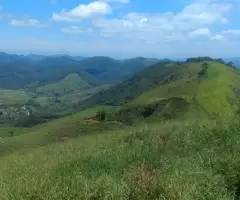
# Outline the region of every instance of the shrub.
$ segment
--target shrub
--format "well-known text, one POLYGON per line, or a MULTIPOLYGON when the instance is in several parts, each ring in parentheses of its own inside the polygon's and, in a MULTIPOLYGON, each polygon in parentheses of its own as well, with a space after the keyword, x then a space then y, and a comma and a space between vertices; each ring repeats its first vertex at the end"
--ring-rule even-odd
POLYGON ((106 113, 103 109, 99 111, 98 111, 96 115, 96 118, 100 121, 105 121, 106 119, 106 113))

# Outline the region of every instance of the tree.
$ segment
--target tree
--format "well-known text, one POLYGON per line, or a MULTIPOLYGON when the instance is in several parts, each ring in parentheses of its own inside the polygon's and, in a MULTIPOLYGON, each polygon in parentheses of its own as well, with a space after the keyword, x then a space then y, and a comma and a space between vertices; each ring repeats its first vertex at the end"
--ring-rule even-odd
POLYGON ((99 110, 96 115, 96 118, 100 121, 105 121, 106 117, 106 112, 102 109, 103 110, 99 110))
POLYGON ((146 118, 152 115, 155 110, 155 109, 150 106, 146 105, 148 106, 145 106, 143 113, 142 111, 142 115, 145 119, 146 118))
POLYGON ((14 135, 14 131, 9 131, 8 133, 9 137, 13 137, 14 135))
POLYGON ((209 65, 208 67, 208 63, 205 63, 202 65, 204 69, 208 69, 209 65))

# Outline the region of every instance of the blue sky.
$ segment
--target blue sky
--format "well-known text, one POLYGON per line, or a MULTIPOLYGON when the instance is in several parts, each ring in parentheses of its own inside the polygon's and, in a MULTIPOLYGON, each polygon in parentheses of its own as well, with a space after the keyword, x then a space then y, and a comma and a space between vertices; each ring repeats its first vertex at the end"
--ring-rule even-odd
POLYGON ((157 58, 167 57, 171 58, 197 56, 228 57, 240 57, 239 49, 240 45, 240 0, 94 0, 18 0, 0 0, 0 51, 24 54, 32 53, 41 54, 64 54, 88 56, 103 55, 119 58, 136 56, 159 57, 157 58))

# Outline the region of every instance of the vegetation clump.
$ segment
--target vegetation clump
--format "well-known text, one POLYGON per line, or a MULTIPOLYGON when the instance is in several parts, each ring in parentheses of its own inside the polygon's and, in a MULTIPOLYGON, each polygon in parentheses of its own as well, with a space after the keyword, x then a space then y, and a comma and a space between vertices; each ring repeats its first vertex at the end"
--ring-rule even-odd
POLYGON ((103 110, 99 110, 96 114, 96 119, 100 121, 105 121, 106 119, 106 115, 107 115, 105 111, 102 109, 103 110))

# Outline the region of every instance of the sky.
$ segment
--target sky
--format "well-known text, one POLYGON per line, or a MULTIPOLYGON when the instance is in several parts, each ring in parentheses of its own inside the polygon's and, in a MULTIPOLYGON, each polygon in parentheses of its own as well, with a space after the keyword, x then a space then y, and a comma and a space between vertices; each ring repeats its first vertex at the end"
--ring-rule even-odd
POLYGON ((240 57, 240 0, 94 0, 0 0, 0 51, 11 53, 26 54, 30 53, 39 54, 64 54, 84 56, 98 56, 102 55, 118 58, 123 58, 139 56, 163 58, 176 58, 198 56, 225 57, 240 57))

